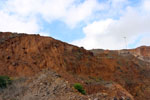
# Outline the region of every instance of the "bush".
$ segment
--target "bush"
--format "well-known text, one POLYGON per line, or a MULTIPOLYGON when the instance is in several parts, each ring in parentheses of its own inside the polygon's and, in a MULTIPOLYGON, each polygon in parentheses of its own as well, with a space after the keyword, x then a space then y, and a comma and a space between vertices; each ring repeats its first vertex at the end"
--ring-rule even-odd
POLYGON ((7 86, 7 85, 11 84, 11 79, 7 76, 0 76, 0 88, 6 88, 7 86))
POLYGON ((85 90, 84 90, 82 85, 79 83, 75 83, 74 86, 74 88, 78 90, 80 93, 85 95, 86 94, 85 90))

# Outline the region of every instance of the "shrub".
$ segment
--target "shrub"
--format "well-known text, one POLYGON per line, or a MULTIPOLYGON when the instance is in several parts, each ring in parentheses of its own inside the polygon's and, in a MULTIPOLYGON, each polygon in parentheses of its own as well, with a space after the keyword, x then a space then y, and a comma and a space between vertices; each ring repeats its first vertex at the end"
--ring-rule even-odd
POLYGON ((11 79, 7 76, 0 76, 0 88, 6 88, 7 86, 7 85, 11 84, 11 79))
POLYGON ((86 94, 85 90, 84 90, 82 85, 79 83, 75 83, 74 86, 74 88, 78 90, 80 93, 85 95, 86 94))

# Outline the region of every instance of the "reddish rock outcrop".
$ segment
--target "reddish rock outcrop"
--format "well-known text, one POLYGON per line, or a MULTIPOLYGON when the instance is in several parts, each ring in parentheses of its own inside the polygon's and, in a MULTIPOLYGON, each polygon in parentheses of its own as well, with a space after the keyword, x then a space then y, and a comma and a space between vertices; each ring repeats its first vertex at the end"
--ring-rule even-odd
POLYGON ((140 47, 139 47, 135 49, 129 50, 132 54, 140 59, 145 61, 150 62, 150 46, 142 46, 140 47))
MULTIPOLYGON (((72 84, 73 83, 78 82, 82 83, 85 87, 86 91, 90 94, 102 92, 103 90, 108 91, 110 90, 105 87, 107 82, 109 83, 113 82, 117 83, 116 86, 121 86, 120 91, 123 87, 125 89, 121 91, 129 92, 125 94, 131 94, 137 100, 147 100, 150 96, 147 94, 150 92, 149 88, 150 80, 150 70, 149 63, 142 60, 133 55, 136 50, 128 50, 130 53, 125 56, 117 52, 119 51, 101 50, 92 50, 88 51, 83 48, 80 48, 54 39, 50 37, 42 37, 38 35, 14 34, 8 32, 4 33, 0 33, 0 75, 8 75, 14 77, 26 77, 33 76, 40 72, 44 69, 53 69, 58 73, 67 81, 72 84)), ((145 49, 139 52, 142 56, 146 56, 150 54, 142 53, 150 49, 145 49)))

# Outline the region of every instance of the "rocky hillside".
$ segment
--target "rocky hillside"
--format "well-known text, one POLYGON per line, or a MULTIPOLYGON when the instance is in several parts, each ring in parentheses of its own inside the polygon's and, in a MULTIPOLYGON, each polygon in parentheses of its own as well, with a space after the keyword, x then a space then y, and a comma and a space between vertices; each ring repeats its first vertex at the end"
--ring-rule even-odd
MULTIPOLYGON (((35 98, 34 94, 37 95, 38 100, 55 100, 51 97, 58 97, 58 100, 61 100, 60 98, 64 98, 63 100, 124 100, 149 100, 150 98, 149 94, 150 90, 150 65, 147 61, 140 59, 134 55, 134 50, 128 50, 128 52, 120 51, 98 50, 92 50, 88 51, 81 47, 81 48, 56 40, 50 37, 42 37, 38 35, 14 34, 8 32, 4 33, 0 32, 0 75, 7 75, 13 77, 25 77, 27 80, 24 82, 18 84, 24 84, 21 86, 28 88, 23 90, 24 96, 20 91, 18 94, 18 98, 31 97, 35 98), (59 77, 60 81, 63 80, 62 84, 56 84, 59 88, 60 92, 55 93, 51 96, 51 94, 46 94, 46 92, 54 93, 50 90, 54 87, 51 83, 58 79, 55 76, 46 74, 47 73, 41 74, 44 69, 49 70, 54 70, 61 78, 59 77), (86 95, 79 95, 78 93, 71 89, 73 83, 81 83, 84 87, 86 91, 86 95), (43 91, 44 95, 46 95, 45 99, 41 99, 43 94, 38 93, 35 91, 43 91), (66 91, 62 88, 63 84, 67 84, 66 91), (58 96, 58 94, 62 94, 64 97, 58 96), (61 93, 61 91, 67 92, 65 94, 61 93), (50 76, 52 80, 48 81, 50 76), (38 82, 43 84, 39 86, 38 82), (48 91, 43 89, 49 88, 48 91), (133 53, 127 53, 131 51, 133 53), (44 77, 41 80, 40 77, 44 77), (71 99, 69 99, 69 94, 71 99), (43 83, 46 82, 46 85, 43 83)), ((5 100, 9 100, 4 97, 5 94, 0 95, 5 100)), ((8 93, 5 88, 3 93, 8 93)), ((8 96, 8 98, 13 97, 13 94, 8 96)), ((141 53, 145 58, 146 54, 141 53)), ((23 99, 17 99, 20 100, 25 100, 23 99)))
POLYGON ((55 72, 51 70, 43 70, 43 71, 39 73, 31 78, 20 78, 15 80, 12 85, 10 85, 7 89, 3 90, 0 91, 0 100, 114 100, 118 98, 128 100, 133 100, 133 97, 124 89, 119 85, 114 83, 115 84, 107 84, 106 88, 108 89, 105 91, 88 95, 83 95, 73 88, 72 84, 65 80, 59 75, 55 72))
POLYGON ((150 46, 142 46, 140 47, 139 47, 135 49, 130 50, 131 53, 138 58, 145 61, 150 62, 150 46))

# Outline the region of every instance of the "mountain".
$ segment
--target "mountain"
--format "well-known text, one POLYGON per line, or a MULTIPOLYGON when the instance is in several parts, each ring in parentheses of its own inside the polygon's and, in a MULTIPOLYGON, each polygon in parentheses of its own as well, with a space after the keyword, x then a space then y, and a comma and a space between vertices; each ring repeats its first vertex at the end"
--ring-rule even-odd
MULTIPOLYGON (((51 93, 44 95, 43 100, 54 100, 55 97, 58 100, 119 100, 149 100, 150 98, 149 94, 150 90, 150 64, 149 60, 150 56, 149 49, 150 47, 145 46, 130 50, 101 50, 103 49, 86 50, 82 47, 78 47, 49 37, 43 37, 39 35, 33 35, 21 34, 6 32, 5 33, 1 32, 0 35, 0 75, 7 75, 14 78, 17 84, 22 85, 19 87, 16 86, 16 91, 18 91, 24 87, 27 89, 22 89, 22 92, 18 92, 18 97, 13 99, 20 100, 29 100, 30 94, 35 94, 37 95, 35 96, 32 95, 31 100, 42 100, 42 93, 36 93, 36 90, 51 93), (81 83, 86 91, 86 95, 82 95, 73 89, 73 83, 81 83), (58 86, 57 93, 53 89, 53 92, 51 89, 58 86), (17 80, 23 78, 25 79, 24 83, 17 80), (66 84, 66 90, 61 86, 66 84), (42 90, 42 88, 48 88, 49 90, 42 90), (57 83, 54 81, 58 79, 60 80, 57 83), (58 74, 48 74, 46 73, 54 73, 54 72, 58 74), (63 81, 62 84, 58 84, 60 81, 63 81), (40 82, 43 85, 39 86, 40 82), (52 80, 48 81, 50 77, 52 80), (55 86, 51 85, 55 83, 55 86), (60 94, 62 96, 56 96, 60 94), (66 93, 68 94, 64 94, 63 91, 66 93), (59 90, 63 92, 58 92, 59 90), (70 93, 70 98, 68 97, 70 93), (29 99, 22 99, 27 98, 29 99)), ((0 92, 2 100, 7 100, 15 96, 15 92, 9 88, 1 91, 0 92), (8 92, 12 92, 12 94, 5 97, 5 94, 11 94, 8 92)), ((9 87, 15 86, 14 84, 9 87)))

